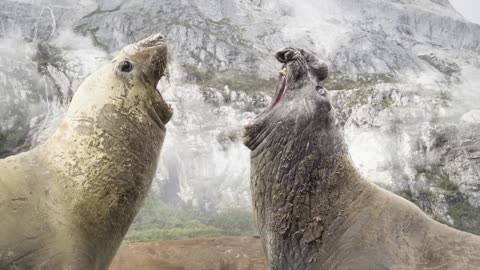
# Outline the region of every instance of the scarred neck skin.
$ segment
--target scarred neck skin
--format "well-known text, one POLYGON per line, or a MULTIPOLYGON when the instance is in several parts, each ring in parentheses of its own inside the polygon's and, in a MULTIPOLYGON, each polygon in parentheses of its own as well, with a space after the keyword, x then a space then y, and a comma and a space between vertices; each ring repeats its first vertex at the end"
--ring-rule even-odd
MULTIPOLYGON (((59 221, 56 228, 56 233, 62 239, 70 239, 77 244, 65 246, 64 253, 69 254, 66 258, 74 258, 71 254, 77 254, 76 258, 89 269, 105 269, 116 251, 139 209, 150 187, 156 171, 159 156, 166 131, 158 127, 153 119, 143 113, 128 111, 114 105, 105 105, 95 117, 64 121, 55 135, 44 145, 39 148, 40 157, 45 166, 45 172, 51 174, 49 189, 58 202, 52 203, 58 216, 52 218, 59 221)), ((67 264, 78 265, 78 262, 65 262, 67 264)))
POLYGON ((289 48, 283 58, 287 73, 287 86, 281 100, 258 116, 251 125, 245 127, 244 144, 251 149, 251 185, 253 204, 255 209, 257 225, 261 235, 271 269, 310 269, 310 265, 318 259, 322 244, 334 225, 342 221, 342 213, 362 192, 365 187, 364 181, 353 165, 342 132, 342 128, 337 124, 328 93, 319 86, 318 65, 315 66, 313 55, 301 50, 289 48))

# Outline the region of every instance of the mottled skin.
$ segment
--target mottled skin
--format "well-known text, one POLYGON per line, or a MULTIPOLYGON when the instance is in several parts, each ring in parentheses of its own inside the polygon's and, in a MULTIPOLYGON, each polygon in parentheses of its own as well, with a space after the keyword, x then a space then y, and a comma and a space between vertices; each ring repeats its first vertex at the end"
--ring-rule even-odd
POLYGON ((165 125, 173 114, 155 87, 163 74, 167 63, 167 51, 165 41, 161 35, 154 35, 138 43, 126 47, 112 60, 87 78, 78 89, 72 101, 65 118, 56 133, 44 144, 28 152, 0 160, 0 269, 57 269, 80 270, 91 269, 100 270, 107 269, 127 230, 142 203, 154 176, 165 133, 165 125))
POLYGON ((276 55, 286 68, 286 89, 282 99, 257 117, 245 130, 245 143, 251 150, 251 188, 256 219, 270 268, 275 270, 346 269, 372 270, 377 269, 405 270, 420 269, 450 270, 480 269, 480 237, 450 228, 431 219, 412 203, 369 182, 360 175, 350 158, 341 128, 337 123, 327 90, 319 87, 319 82, 326 78, 327 68, 309 52, 288 47, 276 55))

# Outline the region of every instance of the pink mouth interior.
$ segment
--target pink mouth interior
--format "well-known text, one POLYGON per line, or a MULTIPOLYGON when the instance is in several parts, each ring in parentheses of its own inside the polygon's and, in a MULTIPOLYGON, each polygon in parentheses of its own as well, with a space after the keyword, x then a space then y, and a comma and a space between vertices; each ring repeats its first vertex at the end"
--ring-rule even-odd
POLYGON ((271 108, 275 107, 280 101, 282 98, 285 92, 287 84, 287 75, 281 73, 281 83, 278 92, 272 105, 271 108))

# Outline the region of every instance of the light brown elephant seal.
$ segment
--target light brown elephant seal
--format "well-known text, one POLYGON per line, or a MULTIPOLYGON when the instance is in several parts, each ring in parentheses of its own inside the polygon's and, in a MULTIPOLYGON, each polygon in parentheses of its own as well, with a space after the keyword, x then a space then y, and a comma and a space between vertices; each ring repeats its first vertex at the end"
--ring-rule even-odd
POLYGON ((328 92, 318 84, 320 80, 325 79, 328 69, 309 52, 291 47, 277 53, 277 58, 285 65, 280 85, 271 107, 257 117, 252 124, 246 127, 244 142, 251 150, 251 187, 256 220, 262 240, 270 269, 277 270, 334 270, 384 270, 442 269, 455 270, 480 269, 480 237, 450 228, 431 219, 412 203, 369 182, 360 175, 350 158, 341 128, 337 123, 328 92))
POLYGON ((74 96, 65 118, 56 133, 44 144, 28 152, 0 160, 0 269, 102 270, 107 268, 144 199, 153 179, 165 134, 165 125, 171 117, 172 111, 155 88, 166 67, 168 55, 163 35, 157 34, 135 44, 126 47, 110 62, 85 79, 74 96))

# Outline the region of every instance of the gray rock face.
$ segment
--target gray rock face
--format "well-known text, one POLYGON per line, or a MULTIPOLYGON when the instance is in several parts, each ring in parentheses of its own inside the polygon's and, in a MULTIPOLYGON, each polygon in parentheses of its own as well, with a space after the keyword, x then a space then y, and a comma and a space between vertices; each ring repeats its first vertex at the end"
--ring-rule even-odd
POLYGON ((67 1, 49 1, 37 2, 15 1, 2 1, 0 5, 0 58, 4 64, 0 68, 0 115, 0 157, 26 150, 42 141, 55 130, 56 124, 61 117, 64 109, 81 81, 98 66, 100 59, 105 57, 105 53, 93 46, 90 39, 75 34, 69 28, 73 21, 80 18, 81 14, 88 11, 87 2, 74 6, 67 1))
POLYGON ((347 91, 334 91, 337 113, 345 123, 345 132, 353 159, 363 172, 370 180, 415 202, 438 220, 455 225, 466 230, 477 232, 480 213, 478 193, 480 175, 478 155, 480 141, 475 134, 480 134, 480 124, 458 124, 462 113, 453 109, 459 103, 447 93, 436 88, 414 87, 408 84, 388 83, 347 91))
POLYGON ((466 113, 461 117, 461 121, 468 122, 466 123, 480 124, 480 110, 472 110, 466 113))
MULTIPOLYGON (((40 76, 36 72, 34 65, 27 56, 17 55, 14 49, 9 46, 15 44, 14 40, 4 40, 1 47, 6 48, 0 52, 0 60, 5 64, 0 67, 0 86, 2 90, 0 93, 0 156, 10 155, 17 147, 23 143, 25 138, 29 131, 29 123, 31 118, 38 113, 43 113, 46 109, 43 102, 40 100, 42 97, 40 92, 32 91, 31 89, 42 89, 42 81, 40 76)), ((29 52, 29 46, 23 47, 25 53, 29 52)))
POLYGON ((261 61, 259 52, 254 47, 252 40, 246 39, 242 26, 249 21, 238 17, 238 12, 242 13, 242 5, 232 1, 214 1, 214 3, 203 1, 178 1, 174 0, 158 1, 119 1, 118 5, 114 7, 106 1, 99 1, 99 8, 75 23, 76 30, 85 33, 91 33, 98 44, 109 50, 115 50, 124 45, 150 33, 161 30, 169 40, 174 41, 171 48, 175 61, 182 64, 206 67, 216 70, 223 70, 232 68, 251 71, 255 71, 259 69, 258 65, 261 61), (242 21, 240 25, 236 23, 237 20, 242 21))
POLYGON ((327 0, 323 1, 223 0, 208 1, 204 0, 131 0, 33 1, 7 0, 0 3, 0 58, 4 64, 0 68, 0 155, 5 156, 27 149, 41 142, 55 127, 79 82, 113 52, 123 46, 156 32, 162 31, 168 38, 174 66, 170 85, 165 85, 165 94, 176 109, 165 143, 164 153, 154 189, 156 194, 168 202, 181 205, 197 205, 211 211, 230 206, 249 207, 250 199, 248 184, 249 165, 248 152, 239 142, 239 131, 243 122, 269 104, 279 67, 271 54, 278 49, 289 45, 308 48, 325 58, 332 70, 332 75, 326 86, 334 92, 338 116, 345 125, 345 131, 353 157, 360 168, 371 180, 408 198, 438 219, 463 229, 480 233, 479 157, 480 145, 478 119, 480 56, 480 26, 466 21, 453 9, 447 0, 327 0))

